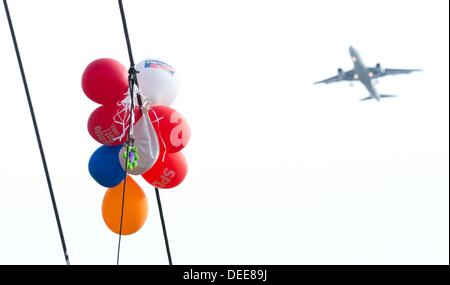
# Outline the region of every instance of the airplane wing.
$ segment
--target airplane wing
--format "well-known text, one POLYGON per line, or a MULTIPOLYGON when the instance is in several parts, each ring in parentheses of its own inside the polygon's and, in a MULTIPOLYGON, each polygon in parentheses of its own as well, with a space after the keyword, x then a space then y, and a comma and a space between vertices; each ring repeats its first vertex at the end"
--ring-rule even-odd
POLYGON ((376 78, 377 78, 389 75, 408 74, 413 72, 422 71, 422 69, 394 69, 390 68, 382 69, 375 67, 373 68, 369 68, 368 70, 373 73, 373 77, 376 78))
POLYGON ((338 75, 313 83, 315 84, 319 84, 323 83, 327 84, 342 81, 354 81, 354 71, 353 69, 345 72, 338 72, 338 75))

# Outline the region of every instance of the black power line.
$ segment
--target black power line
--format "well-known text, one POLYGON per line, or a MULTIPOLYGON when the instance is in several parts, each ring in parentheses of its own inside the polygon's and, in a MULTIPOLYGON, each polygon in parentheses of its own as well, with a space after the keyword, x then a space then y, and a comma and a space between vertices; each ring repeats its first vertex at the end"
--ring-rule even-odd
POLYGON ((155 192, 157 200, 159 211, 161 219, 161 223, 163 231, 165 242, 169 265, 172 265, 172 261, 169 244, 168 238, 163 215, 163 211, 162 207, 159 193, 159 189, 155 187, 155 192))
MULTIPOLYGON (((131 91, 131 112, 135 111, 134 110, 133 101, 134 96, 133 92, 134 84, 138 85, 136 75, 136 71, 132 51, 124 10, 122 0, 118 0, 123 27, 126 41, 129 58, 130 62, 129 77, 129 88, 131 91)), ((169 263, 169 265, 172 265, 172 261, 169 244, 163 213, 162 206, 160 199, 159 193, 159 189, 155 187, 155 194, 156 194, 159 211, 165 242, 169 263)), ((117 265, 119 264, 120 244, 121 237, 122 233, 122 221, 124 208, 125 188, 125 181, 124 184, 122 206, 121 218, 120 227, 119 242, 117 258, 117 265)), ((137 97, 138 102, 141 112, 143 112, 142 107, 142 98, 138 92, 137 97)), ((125 176, 127 170, 125 164, 125 176)), ((128 160, 128 153, 127 158, 128 160)), ((126 175, 125 180, 126 182, 126 175)))
POLYGON ((47 182, 55 216, 62 246, 65 259, 67 265, 70 265, 69 257, 60 220, 56 202, 48 168, 38 127, 35 115, 27 82, 18 46, 12 22, 7 2, 6 0, 3 0, 3 2, 11 34, 19 66, 24 87, 31 116, 39 149, 47 182))

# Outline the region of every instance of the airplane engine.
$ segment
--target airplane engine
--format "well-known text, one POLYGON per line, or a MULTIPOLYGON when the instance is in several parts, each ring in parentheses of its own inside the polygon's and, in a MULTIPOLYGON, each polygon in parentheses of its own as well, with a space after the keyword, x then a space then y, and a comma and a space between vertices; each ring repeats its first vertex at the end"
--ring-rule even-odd
POLYGON ((375 69, 376 67, 376 70, 378 74, 383 73, 384 73, 385 70, 384 69, 379 62, 378 64, 377 62, 375 69))
POLYGON ((345 74, 342 69, 343 68, 338 68, 337 71, 339 79, 341 80, 345 79, 345 74))

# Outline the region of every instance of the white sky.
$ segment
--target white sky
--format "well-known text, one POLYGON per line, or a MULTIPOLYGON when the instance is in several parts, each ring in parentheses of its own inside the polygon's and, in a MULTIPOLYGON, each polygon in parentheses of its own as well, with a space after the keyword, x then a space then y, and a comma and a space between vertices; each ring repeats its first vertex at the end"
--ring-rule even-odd
MULTIPOLYGON (((161 192, 174 264, 449 264, 449 2, 439 0, 315 1, 128 1, 124 3, 136 62, 150 56, 164 59, 179 71, 181 91, 174 105, 187 119, 192 129, 192 138, 184 151, 189 163, 188 177, 178 188, 161 192), (423 68, 425 72, 381 79, 377 87, 381 94, 398 94, 399 98, 359 103, 368 93, 361 84, 312 85, 316 81, 335 75, 337 67, 352 68, 347 48, 351 44, 356 47, 367 65, 381 64, 393 68, 423 68)), ((87 134, 86 121, 96 105, 82 93, 80 81, 85 66, 95 58, 110 57, 129 65, 117 1, 30 1, 10 0, 9 3, 48 162, 72 264, 115 264, 117 237, 104 225, 101 215, 101 204, 105 190, 90 177, 87 167, 89 157, 99 145, 87 134)), ((17 63, 4 12, 0 10, 0 77, 2 101, 0 116, 2 135, 0 143, 4 159, 0 166, 0 264, 64 264, 60 242, 17 63)), ((167 260, 153 188, 140 177, 136 180, 146 190, 150 208, 146 224, 137 234, 122 239, 121 264, 166 264, 167 260)))

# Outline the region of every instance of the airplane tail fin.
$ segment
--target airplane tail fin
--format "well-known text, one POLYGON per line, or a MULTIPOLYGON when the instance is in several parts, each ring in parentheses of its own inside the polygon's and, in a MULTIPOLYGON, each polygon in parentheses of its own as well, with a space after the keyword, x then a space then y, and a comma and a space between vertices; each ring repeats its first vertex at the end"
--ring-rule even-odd
MULTIPOLYGON (((382 98, 390 98, 397 97, 397 95, 392 95, 380 94, 379 97, 382 98)), ((364 98, 359 101, 364 101, 372 99, 374 99, 374 97, 370 96, 365 98, 364 98)))
POLYGON ((369 100, 374 98, 371 96, 364 98, 359 101, 364 101, 369 100))

